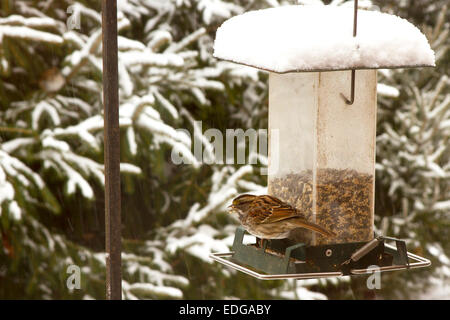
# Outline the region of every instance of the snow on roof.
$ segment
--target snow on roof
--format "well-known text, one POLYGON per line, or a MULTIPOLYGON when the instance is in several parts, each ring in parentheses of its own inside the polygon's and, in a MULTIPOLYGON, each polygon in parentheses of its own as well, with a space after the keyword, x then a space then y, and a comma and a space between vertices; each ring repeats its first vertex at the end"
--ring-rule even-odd
POLYGON ((308 6, 294 5, 247 12, 225 21, 217 31, 214 49, 214 57, 280 73, 302 71, 316 71, 377 68, 386 68, 435 66, 435 56, 425 36, 410 22, 394 15, 374 11, 358 10, 357 29, 357 36, 353 38, 353 8, 329 6, 308 6))

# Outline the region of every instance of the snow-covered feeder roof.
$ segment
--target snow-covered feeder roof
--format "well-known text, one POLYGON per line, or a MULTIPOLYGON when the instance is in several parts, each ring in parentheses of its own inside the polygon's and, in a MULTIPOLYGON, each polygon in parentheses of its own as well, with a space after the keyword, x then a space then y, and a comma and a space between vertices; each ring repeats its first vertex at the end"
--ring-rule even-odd
POLYGON ((375 11, 358 10, 357 29, 357 36, 353 38, 353 8, 330 6, 311 6, 294 5, 247 12, 231 18, 224 22, 217 32, 214 47, 214 57, 278 73, 309 71, 323 71, 357 69, 393 68, 435 66, 435 56, 426 38, 417 27, 406 20, 396 16, 375 11))

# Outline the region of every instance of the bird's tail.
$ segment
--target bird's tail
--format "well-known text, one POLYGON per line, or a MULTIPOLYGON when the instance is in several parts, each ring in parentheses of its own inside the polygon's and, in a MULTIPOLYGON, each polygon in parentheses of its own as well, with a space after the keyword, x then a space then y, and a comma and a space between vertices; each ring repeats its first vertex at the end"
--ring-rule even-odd
POLYGON ((332 238, 336 236, 337 235, 333 232, 314 223, 306 221, 305 219, 301 218, 291 218, 293 219, 289 219, 292 224, 297 227, 308 229, 318 233, 328 238, 332 238))

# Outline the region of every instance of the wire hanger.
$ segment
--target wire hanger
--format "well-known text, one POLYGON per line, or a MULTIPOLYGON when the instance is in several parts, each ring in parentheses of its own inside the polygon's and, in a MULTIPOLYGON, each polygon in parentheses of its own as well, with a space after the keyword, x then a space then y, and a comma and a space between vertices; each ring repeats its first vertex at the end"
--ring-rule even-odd
MULTIPOLYGON (((352 105, 354 103, 355 93, 355 79, 356 73, 355 69, 351 69, 351 88, 350 99, 348 99, 342 92, 341 95, 345 101, 348 105, 352 105)), ((358 4, 358 0, 354 0, 354 10, 353 29, 353 37, 356 37, 357 33, 357 16, 358 4)))

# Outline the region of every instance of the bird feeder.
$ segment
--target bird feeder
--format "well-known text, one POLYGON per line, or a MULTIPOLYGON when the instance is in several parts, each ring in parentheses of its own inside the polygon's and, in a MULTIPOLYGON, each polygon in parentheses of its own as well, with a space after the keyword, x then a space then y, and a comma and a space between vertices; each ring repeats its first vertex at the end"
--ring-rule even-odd
POLYGON ((231 253, 214 253, 212 258, 231 267, 261 279, 314 278, 370 273, 369 266, 376 265, 382 271, 429 266, 430 261, 407 252, 405 242, 398 239, 374 236, 374 202, 377 96, 377 69, 435 66, 434 54, 424 35, 409 22, 396 16, 374 11, 358 10, 356 0, 354 7, 308 6, 287 6, 248 12, 225 21, 217 32, 213 54, 218 58, 269 71, 269 150, 268 193, 300 210, 306 219, 334 232, 336 237, 327 238, 306 229, 296 229, 294 240, 272 240, 263 248, 243 244, 244 230, 238 227, 231 253), (396 248, 384 243, 394 240, 396 248))

